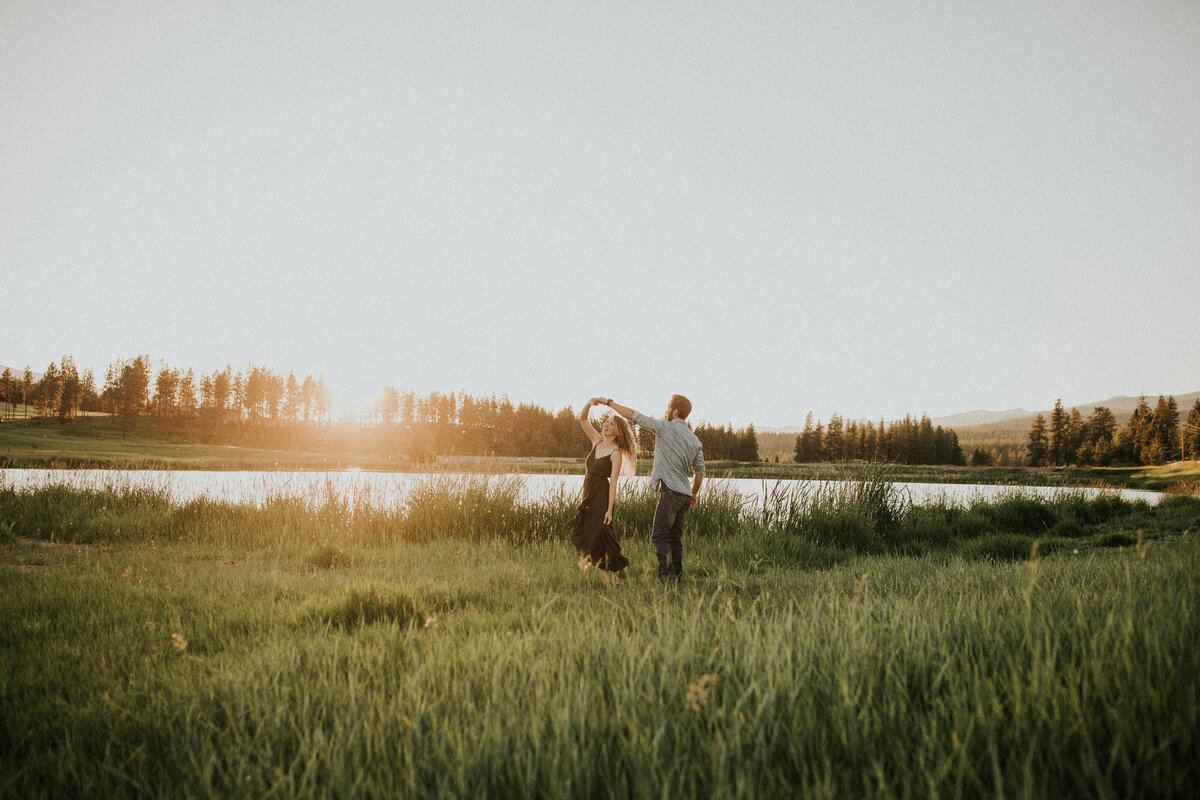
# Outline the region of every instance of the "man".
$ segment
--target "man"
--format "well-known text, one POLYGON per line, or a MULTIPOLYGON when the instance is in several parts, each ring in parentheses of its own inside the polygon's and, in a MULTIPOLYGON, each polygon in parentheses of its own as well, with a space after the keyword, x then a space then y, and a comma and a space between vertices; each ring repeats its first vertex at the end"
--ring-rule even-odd
POLYGON ((664 419, 652 418, 616 403, 610 398, 594 398, 592 402, 608 406, 637 425, 653 431, 656 436, 651 485, 660 494, 656 508, 651 539, 659 564, 659 582, 678 584, 682 571, 682 535, 686 518, 691 507, 695 506, 705 474, 705 466, 701 442, 685 422, 691 410, 691 402, 683 395, 672 395, 664 419))

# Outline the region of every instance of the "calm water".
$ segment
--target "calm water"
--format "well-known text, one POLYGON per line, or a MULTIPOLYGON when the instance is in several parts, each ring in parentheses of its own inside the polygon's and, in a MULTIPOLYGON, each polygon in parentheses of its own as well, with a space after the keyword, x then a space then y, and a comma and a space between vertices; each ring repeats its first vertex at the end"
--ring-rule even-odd
MULTIPOLYGON (((399 504, 414 486, 427 483, 479 480, 516 482, 523 497, 534 499, 560 492, 575 494, 581 490, 583 475, 534 474, 489 476, 458 473, 381 473, 352 471, 324 472, 72 470, 0 469, 0 485, 19 489, 53 485, 82 487, 127 486, 147 486, 163 490, 179 502, 202 497, 256 505, 271 497, 288 496, 320 502, 331 496, 363 500, 383 508, 399 504)), ((896 487, 918 504, 942 499, 962 503, 978 498, 991 498, 1013 491, 1015 487, 967 484, 896 483, 896 487)), ((837 482, 722 478, 706 481, 705 489, 722 488, 739 493, 749 502, 761 502, 765 492, 800 484, 815 489, 833 485, 837 482)), ((1098 494, 1102 490, 1043 487, 1019 487, 1019 491, 1047 497, 1066 491, 1098 494)), ((1118 494, 1127 499, 1156 503, 1162 495, 1156 491, 1122 490, 1118 494)), ((644 487, 649 478, 641 477, 622 481, 644 487)))

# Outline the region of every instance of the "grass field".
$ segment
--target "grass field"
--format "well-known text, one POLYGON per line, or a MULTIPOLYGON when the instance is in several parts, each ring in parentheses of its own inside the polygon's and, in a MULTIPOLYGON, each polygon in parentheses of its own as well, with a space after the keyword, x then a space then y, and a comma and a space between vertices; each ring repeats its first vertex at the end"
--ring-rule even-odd
POLYGON ((214 444, 185 443, 154 437, 147 426, 128 438, 123 438, 116 423, 108 420, 63 425, 54 420, 33 419, 11 421, 0 425, 0 467, 25 468, 206 469, 270 470, 275 469, 338 469, 354 466, 373 469, 395 468, 395 461, 379 455, 264 449, 214 444))
POLYGON ((1176 494, 1155 505, 1071 494, 1045 501, 1015 493, 992 505, 907 507, 885 479, 855 488, 782 492, 753 510, 717 493, 698 506, 688 527, 684 585, 664 590, 653 578, 647 535, 653 497, 633 494, 618 504, 619 533, 635 566, 628 585, 604 589, 593 570, 581 571, 562 531, 573 497, 520 502, 513 486, 464 480, 436 484, 403 506, 376 510, 351 498, 270 501, 258 509, 203 500, 180 506, 153 491, 111 487, 0 494, 0 797, 1189 797, 1200 776, 1200 542, 1200 498, 1176 494))
MULTIPOLYGON (((0 468, 69 468, 247 470, 334 470, 352 468, 382 471, 443 471, 583 474, 583 458, 462 457, 442 456, 429 463, 417 463, 406 458, 375 453, 261 449, 226 445, 187 443, 156 438, 148 425, 126 440, 113 422, 103 421, 63 426, 51 420, 18 420, 0 425, 0 468)), ((1179 486, 1187 490, 1200 486, 1200 461, 1153 467, 1066 468, 895 466, 892 471, 893 480, 930 483, 967 483, 1054 486, 1100 486, 1158 490, 1179 486)), ((816 480, 857 479, 875 467, 863 462, 807 464, 764 462, 709 462, 710 477, 816 480)), ((650 459, 640 460, 640 473, 649 475, 650 459)))

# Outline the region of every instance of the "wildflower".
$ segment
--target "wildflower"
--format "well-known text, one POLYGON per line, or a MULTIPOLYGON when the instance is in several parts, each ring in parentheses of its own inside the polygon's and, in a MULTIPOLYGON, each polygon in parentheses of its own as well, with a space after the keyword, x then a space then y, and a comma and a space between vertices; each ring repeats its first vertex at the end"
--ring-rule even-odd
POLYGON ((177 633, 172 633, 171 640, 172 645, 177 651, 182 652, 186 651, 189 642, 181 635, 177 633))
POLYGON ((439 624, 438 619, 436 615, 431 615, 425 619, 424 624, 424 628, 437 628, 439 624))

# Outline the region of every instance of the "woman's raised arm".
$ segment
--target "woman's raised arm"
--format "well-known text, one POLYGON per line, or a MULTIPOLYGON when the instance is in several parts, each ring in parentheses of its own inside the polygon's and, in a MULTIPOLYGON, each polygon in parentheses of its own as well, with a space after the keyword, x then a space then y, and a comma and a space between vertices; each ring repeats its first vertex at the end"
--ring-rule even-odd
POLYGON ((585 434, 593 445, 597 443, 602 437, 590 420, 590 410, 594 403, 589 400, 583 407, 579 416, 579 421, 585 434))

